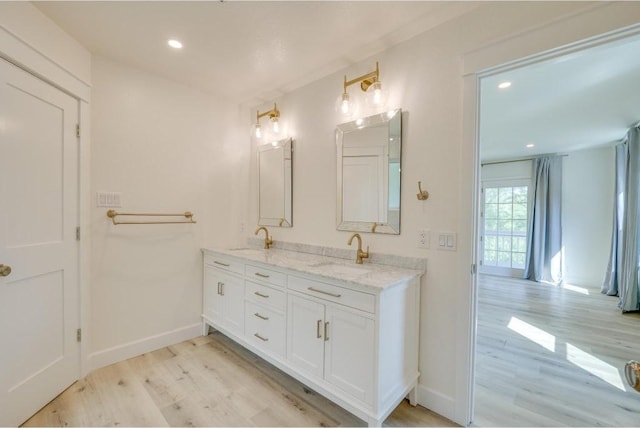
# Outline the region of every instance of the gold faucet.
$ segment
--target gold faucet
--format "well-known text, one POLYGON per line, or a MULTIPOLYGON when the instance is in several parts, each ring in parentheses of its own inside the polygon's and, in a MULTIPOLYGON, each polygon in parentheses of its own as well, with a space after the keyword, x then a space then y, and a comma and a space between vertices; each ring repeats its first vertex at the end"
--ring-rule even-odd
POLYGON ((356 264, 363 264, 363 259, 369 257, 369 246, 367 246, 367 250, 366 252, 362 251, 362 241, 361 237, 358 233, 354 233, 349 239, 348 241, 348 245, 351 245, 354 237, 357 238, 358 244, 358 248, 356 254, 356 264))
POLYGON ((260 230, 264 230, 265 232, 265 242, 264 249, 269 249, 272 245, 273 244, 273 240, 270 238, 269 237, 269 233, 266 227, 262 226, 263 227, 259 227, 255 230, 254 234, 257 235, 260 230))

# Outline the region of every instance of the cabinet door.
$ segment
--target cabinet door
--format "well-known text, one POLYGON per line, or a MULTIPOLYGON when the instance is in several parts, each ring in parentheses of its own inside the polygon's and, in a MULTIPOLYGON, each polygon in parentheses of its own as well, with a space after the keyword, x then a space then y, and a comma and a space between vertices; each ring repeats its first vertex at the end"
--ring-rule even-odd
POLYGON ((244 280, 230 275, 223 275, 220 280, 221 284, 220 286, 222 299, 221 302, 222 324, 231 331, 241 335, 244 333, 244 280))
POLYGON ((223 275, 220 271, 212 267, 205 265, 203 296, 203 312, 206 317, 213 321, 220 323, 222 322, 222 301, 221 303, 222 295, 219 293, 220 289, 220 283, 224 280, 223 275))
POLYGON ((296 296, 288 295, 288 325, 287 358, 291 364, 308 373, 319 377, 323 377, 324 345, 324 305, 313 301, 296 296))
POLYGON ((374 320, 328 305, 326 309, 325 352, 325 380, 353 396, 369 404, 373 404, 374 361, 376 357, 374 349, 374 320))

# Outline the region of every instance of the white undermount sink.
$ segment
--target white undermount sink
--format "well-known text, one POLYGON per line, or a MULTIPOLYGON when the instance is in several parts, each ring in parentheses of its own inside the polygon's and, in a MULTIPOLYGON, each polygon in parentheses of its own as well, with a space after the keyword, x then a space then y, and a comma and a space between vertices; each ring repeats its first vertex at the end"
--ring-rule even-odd
POLYGON ((334 273, 348 275, 360 275, 365 274, 370 272, 370 270, 362 267, 355 266, 351 266, 330 262, 323 262, 310 266, 315 267, 321 267, 326 268, 334 273))

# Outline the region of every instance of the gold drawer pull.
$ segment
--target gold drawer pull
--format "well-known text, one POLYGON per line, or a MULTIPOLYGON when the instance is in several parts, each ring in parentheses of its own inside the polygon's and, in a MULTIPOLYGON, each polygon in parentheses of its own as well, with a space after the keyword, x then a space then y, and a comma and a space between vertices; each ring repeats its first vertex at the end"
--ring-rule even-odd
POLYGON ((214 261, 214 263, 225 267, 229 267, 231 265, 217 261, 214 261))
POLYGON ((270 339, 266 338, 265 338, 260 335, 257 333, 255 333, 254 336, 263 341, 266 342, 270 339))
POLYGON ((257 272, 255 273, 254 274, 254 275, 262 278, 268 278, 271 276, 267 275, 257 272))
POLYGON ((269 318, 260 314, 261 313, 256 313, 253 315, 263 320, 269 320, 269 318))
POLYGON ((264 294, 257 291, 255 292, 254 293, 254 294, 260 297, 265 298, 269 298, 269 295, 264 294))
POLYGON ((308 287, 308 290, 323 294, 331 296, 336 298, 340 298, 341 296, 341 294, 337 294, 329 292, 314 288, 315 287, 308 287))
POLYGON ((322 322, 322 320, 317 320, 317 338, 322 338, 320 331, 320 327, 322 322))

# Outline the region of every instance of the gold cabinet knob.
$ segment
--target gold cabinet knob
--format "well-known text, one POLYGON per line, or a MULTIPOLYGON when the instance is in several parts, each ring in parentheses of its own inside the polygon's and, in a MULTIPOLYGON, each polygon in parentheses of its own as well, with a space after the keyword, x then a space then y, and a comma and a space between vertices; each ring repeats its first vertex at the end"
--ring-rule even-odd
POLYGON ((9 275, 10 275, 12 270, 10 266, 2 264, 0 264, 0 276, 5 277, 9 275))

